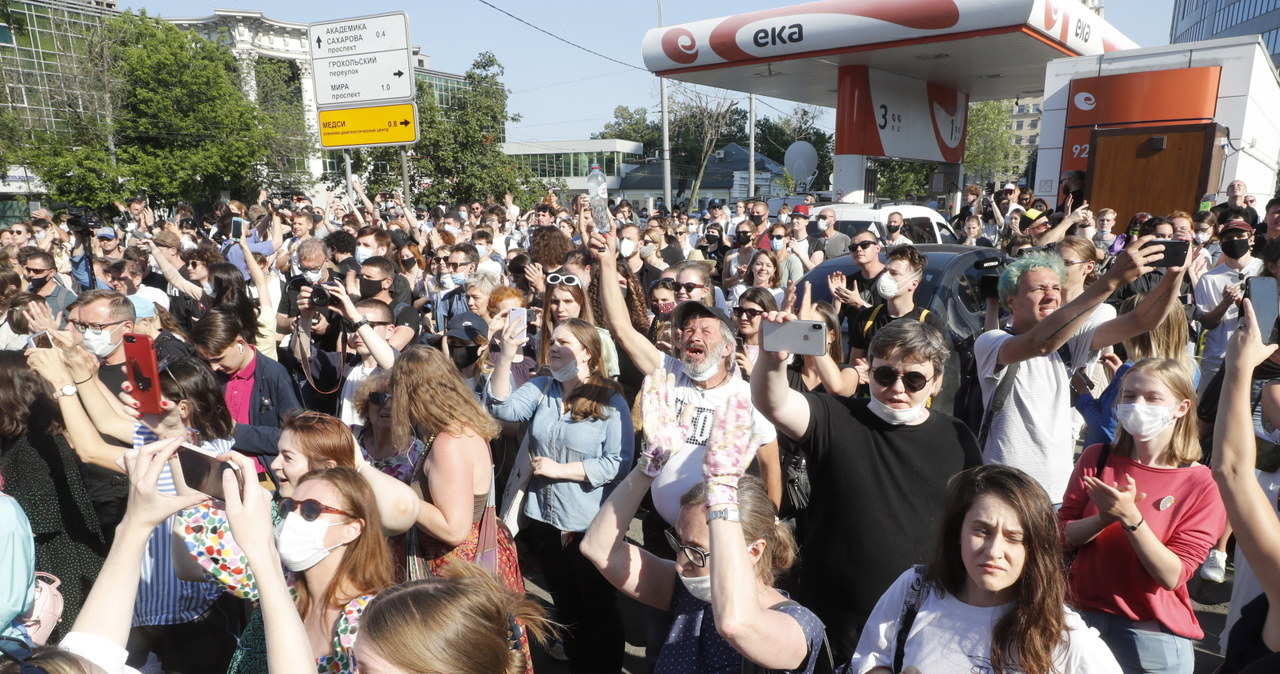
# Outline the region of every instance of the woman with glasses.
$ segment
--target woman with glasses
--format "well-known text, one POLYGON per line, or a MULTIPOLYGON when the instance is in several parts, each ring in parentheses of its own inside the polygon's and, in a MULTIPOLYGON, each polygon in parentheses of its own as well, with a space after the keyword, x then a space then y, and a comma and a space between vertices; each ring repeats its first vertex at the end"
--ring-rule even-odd
POLYGON ((762 342, 761 328, 764 322, 763 315, 777 311, 777 304, 772 294, 763 288, 753 287, 747 289, 741 296, 732 311, 737 337, 737 344, 734 355, 735 362, 744 378, 749 381, 751 371, 759 354, 762 342))
POLYGON ((718 410, 708 440, 702 471, 708 481, 696 485, 683 496, 676 524, 664 533, 675 554, 675 561, 665 560, 625 540, 628 527, 652 481, 684 443, 676 408, 673 376, 661 369, 645 379, 643 393, 645 445, 641 459, 601 508, 582 541, 582 552, 615 588, 642 603, 671 614, 672 624, 653 668, 657 674, 754 671, 813 672, 820 659, 825 658, 823 625, 815 615, 773 587, 774 580, 791 566, 796 556, 795 540, 779 519, 760 479, 743 474, 752 457, 751 402, 745 395, 730 398, 725 409, 718 410))
POLYGON ((988 671, 1045 674, 1058 672, 1121 673, 1106 645, 1067 604, 1066 582, 1061 570, 1062 551, 1052 505, 1042 487, 1023 472, 1003 465, 988 465, 967 469, 950 480, 931 563, 906 570, 881 597, 866 624, 847 671, 853 674, 880 674, 903 671, 942 672, 988 671))
POLYGON ((558 621, 567 626, 564 646, 574 672, 620 672, 624 653, 623 625, 612 589, 578 552, 582 534, 630 465, 633 453, 633 433, 630 410, 618 384, 603 375, 601 336, 593 325, 576 318, 566 318, 550 334, 546 365, 551 376, 536 377, 514 391, 511 380, 511 364, 528 338, 519 324, 505 325, 498 339, 500 349, 487 391, 488 410, 500 421, 510 423, 529 422, 527 445, 533 472, 522 511, 530 521, 520 529, 521 540, 537 555, 554 600, 558 621))
POLYGON ((1197 395, 1185 360, 1150 358, 1137 362, 1124 376, 1116 413, 1120 426, 1114 444, 1096 444, 1085 449, 1073 471, 1058 515, 1067 544, 1078 550, 1070 572, 1071 592, 1087 624, 1099 630, 1125 672, 1163 672, 1189 674, 1195 666, 1192 642, 1204 636, 1191 602, 1186 584, 1222 534, 1227 514, 1208 467, 1198 463, 1201 448, 1193 406, 1197 395))
MULTIPOLYGON (((547 365, 550 342, 548 338, 561 323, 570 318, 577 318, 595 325, 595 318, 590 299, 583 279, 575 275, 560 272, 546 275, 546 290, 541 324, 538 331, 538 364, 547 365)), ((607 330, 597 327, 602 342, 602 362, 609 377, 617 377, 620 372, 616 347, 611 336, 607 330)))
MULTIPOLYGON (((411 511, 418 499, 405 485, 371 467, 365 459, 353 452, 354 439, 345 425, 336 417, 306 410, 285 417, 279 443, 279 453, 271 464, 278 486, 268 499, 269 515, 274 526, 283 532, 282 521, 301 504, 303 520, 316 521, 316 505, 305 503, 307 491, 299 487, 318 471, 346 470, 363 483, 363 489, 356 487, 370 510, 360 516, 376 524, 369 539, 402 532, 412 525, 411 511)), ((258 600, 256 580, 247 555, 246 534, 228 522, 227 508, 203 504, 181 511, 176 518, 175 536, 190 557, 178 560, 183 579, 214 579, 235 597, 258 600)), ((268 669, 262 611, 256 607, 241 637, 228 672, 260 672, 268 669)), ((337 600, 343 591, 351 592, 349 578, 311 575, 285 560, 287 566, 294 572, 301 571, 313 594, 337 600)), ((316 605, 312 615, 300 610, 309 633, 324 635, 324 628, 332 628, 331 610, 316 605)), ((375 571, 361 583, 376 576, 375 590, 390 585, 395 579, 393 563, 388 560, 386 576, 381 573, 382 560, 372 559, 375 571)), ((340 663, 350 663, 350 643, 334 645, 328 671, 352 671, 333 667, 340 663)), ((332 631, 333 642, 352 630, 347 626, 367 601, 367 597, 343 613, 344 623, 332 631)), ((396 560, 385 549, 377 556, 396 560)), ((320 664, 322 653, 313 655, 320 664)))

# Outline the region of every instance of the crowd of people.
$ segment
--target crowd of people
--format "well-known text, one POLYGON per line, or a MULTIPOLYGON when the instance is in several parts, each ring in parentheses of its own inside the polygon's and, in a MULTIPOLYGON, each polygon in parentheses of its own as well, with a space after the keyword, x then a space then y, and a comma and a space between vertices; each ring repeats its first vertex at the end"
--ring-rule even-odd
POLYGON ((1112 209, 1091 210, 1074 176, 1065 176, 1057 209, 1010 184, 991 195, 972 185, 954 222, 956 244, 1005 251, 984 294, 986 331, 967 341, 924 287, 930 256, 896 212, 883 229, 852 226, 815 201, 772 211, 767 201, 708 201, 704 211, 639 210, 619 199, 598 223, 584 194, 520 209, 510 196, 420 209, 395 194, 287 194, 154 212, 143 198, 117 205, 117 215, 42 210, 0 231, 0 540, 0 672, 131 672, 154 660, 164 672, 532 672, 535 648, 577 673, 621 672, 627 643, 644 645, 647 672, 1191 672, 1201 629, 1187 587, 1194 575, 1221 583, 1236 540, 1232 614, 1221 640, 1227 674, 1280 658, 1279 464, 1280 392, 1272 326, 1259 326, 1247 287, 1280 272, 1280 198, 1255 211, 1243 183, 1232 182, 1226 203, 1204 213, 1136 214, 1122 230, 1112 209), (792 321, 811 321, 819 353, 793 353, 769 341, 792 321), (646 630, 628 634, 622 614, 633 601, 646 630), (526 573, 548 591, 549 603, 526 592, 526 573))

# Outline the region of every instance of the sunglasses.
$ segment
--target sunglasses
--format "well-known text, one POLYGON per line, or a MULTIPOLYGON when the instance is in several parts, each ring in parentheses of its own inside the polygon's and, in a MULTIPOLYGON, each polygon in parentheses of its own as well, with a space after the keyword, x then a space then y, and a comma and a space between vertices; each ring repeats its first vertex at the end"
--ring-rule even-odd
POLYGON ((858 249, 865 250, 873 246, 879 246, 878 242, 872 241, 862 241, 851 244, 858 249))
POLYGON ((288 515, 297 510, 304 520, 308 522, 313 522, 323 513, 341 515, 353 519, 358 519, 354 515, 339 509, 333 508, 313 499, 298 501, 291 498, 283 498, 278 509, 282 517, 288 515))
POLYGON ((368 399, 368 403, 384 406, 390 402, 392 398, 392 394, 388 392, 374 392, 369 394, 368 399))
POLYGON ((770 236, 771 240, 781 240, 785 238, 785 235, 777 234, 770 236))
POLYGON ((456 271, 467 266, 471 264, 471 263, 467 261, 459 262, 446 262, 445 263, 448 268, 453 271, 456 271))
POLYGON ((709 551, 693 546, 686 545, 679 541, 674 532, 674 528, 668 528, 664 532, 667 541, 674 551, 678 553, 683 552, 690 563, 697 567, 701 568, 705 566, 707 561, 711 554, 709 551))
POLYGON ((24 267, 24 269, 27 273, 32 275, 45 273, 51 270, 53 268, 38 268, 24 267))
POLYGON ((674 290, 676 286, 676 281, 672 278, 661 278, 650 283, 650 289, 659 288, 674 290))
POLYGON ((922 373, 914 371, 904 373, 900 373, 888 366, 879 366, 872 371, 873 380, 881 386, 888 388, 893 386, 900 378, 906 390, 912 392, 919 392, 927 386, 931 378, 927 377, 922 373))
POLYGON ((695 290, 708 288, 705 285, 693 283, 676 283, 671 287, 675 290, 683 289, 687 293, 691 293, 695 290))
POLYGON ((754 320, 766 312, 762 310, 740 307, 735 307, 732 309, 734 316, 740 318, 745 317, 750 320, 754 320))
POLYGON ((546 277, 547 284, 552 285, 556 285, 579 286, 583 285, 582 281, 576 275, 553 273, 546 277))

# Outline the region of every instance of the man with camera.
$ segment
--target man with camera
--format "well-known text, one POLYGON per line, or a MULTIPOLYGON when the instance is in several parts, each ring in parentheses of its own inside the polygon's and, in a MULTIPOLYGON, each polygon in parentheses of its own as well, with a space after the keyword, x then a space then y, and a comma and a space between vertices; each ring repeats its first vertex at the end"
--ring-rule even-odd
POLYGON ((402 349, 416 340, 421 330, 421 315, 410 303, 393 301, 391 290, 396 275, 393 263, 387 257, 375 256, 364 261, 355 284, 359 297, 365 300, 377 300, 387 305, 393 316, 392 320, 394 328, 391 334, 386 337, 395 349, 402 349))
POLYGON ((316 309, 310 320, 310 331, 323 350, 336 350, 338 330, 335 324, 339 316, 330 308, 331 296, 326 290, 316 291, 316 287, 326 283, 332 278, 329 269, 329 251, 324 241, 312 237, 299 244, 297 253, 299 274, 286 283, 277 314, 277 329, 283 335, 294 331, 301 312, 298 302, 301 290, 305 287, 313 289, 310 302, 316 309))
MULTIPOLYGON (((336 414, 347 426, 362 423, 354 405, 355 392, 360 384, 370 376, 391 368, 399 351, 388 342, 397 328, 393 322, 392 310, 387 301, 385 286, 378 294, 354 302, 341 283, 332 282, 322 285, 301 286, 298 296, 299 318, 292 342, 292 351, 310 387, 303 394, 333 392, 341 381, 341 389, 337 391, 336 414), (324 349, 313 341, 312 320, 319 310, 312 300, 318 295, 321 290, 340 317, 337 322, 346 338, 346 346, 354 348, 354 353, 324 349)), ((368 286, 367 281, 361 278, 361 286, 368 286)), ((368 262, 384 258, 371 258, 368 262)))

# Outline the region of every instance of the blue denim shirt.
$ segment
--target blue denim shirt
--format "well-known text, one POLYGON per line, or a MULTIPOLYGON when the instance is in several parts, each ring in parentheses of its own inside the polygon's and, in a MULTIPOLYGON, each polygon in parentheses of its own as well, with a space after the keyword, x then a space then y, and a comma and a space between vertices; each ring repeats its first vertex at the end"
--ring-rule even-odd
POLYGON ((534 378, 503 400, 494 398, 491 391, 486 391, 489 409, 496 418, 505 422, 530 421, 529 456, 543 456, 560 463, 583 462, 587 481, 554 480, 534 475, 530 480, 524 512, 529 517, 569 532, 584 532, 612 490, 630 470, 634 452, 634 431, 629 408, 622 394, 614 394, 606 420, 590 419, 574 422, 568 413, 561 413, 563 398, 559 383, 546 376, 534 378))

